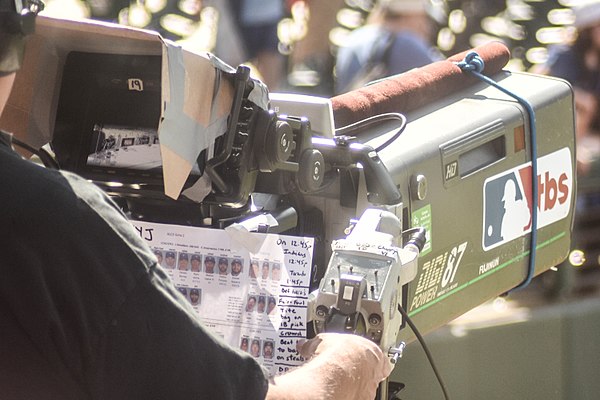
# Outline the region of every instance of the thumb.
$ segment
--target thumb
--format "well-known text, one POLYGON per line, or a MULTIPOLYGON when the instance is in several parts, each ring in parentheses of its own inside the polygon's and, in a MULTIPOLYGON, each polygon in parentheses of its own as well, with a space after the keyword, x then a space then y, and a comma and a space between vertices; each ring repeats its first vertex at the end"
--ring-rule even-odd
POLYGON ((311 339, 304 342, 298 342, 298 350, 301 356, 307 360, 314 356, 318 348, 322 341, 321 336, 317 336, 311 339))

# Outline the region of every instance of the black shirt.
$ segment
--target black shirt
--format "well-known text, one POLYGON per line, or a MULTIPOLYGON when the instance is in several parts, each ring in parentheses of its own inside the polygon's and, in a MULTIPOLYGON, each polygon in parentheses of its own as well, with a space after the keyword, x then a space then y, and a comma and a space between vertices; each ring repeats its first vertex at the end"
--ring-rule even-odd
POLYGON ((20 157, 11 150, 5 137, 0 143, 0 395, 3 400, 22 399, 264 399, 268 384, 264 372, 253 358, 227 346, 203 327, 189 305, 180 295, 157 263, 153 254, 112 201, 97 187, 73 174, 45 169, 20 157))

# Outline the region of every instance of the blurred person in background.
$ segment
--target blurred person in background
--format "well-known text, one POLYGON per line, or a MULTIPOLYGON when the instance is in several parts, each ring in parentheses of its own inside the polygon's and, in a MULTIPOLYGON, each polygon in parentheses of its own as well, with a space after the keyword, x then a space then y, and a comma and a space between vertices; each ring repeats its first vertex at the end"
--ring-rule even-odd
POLYGON ((578 172, 580 176, 588 174, 593 162, 600 153, 600 122, 598 110, 600 95, 600 1, 594 0, 585 2, 574 8, 577 33, 576 39, 571 43, 551 48, 548 62, 540 72, 565 79, 573 85, 575 94, 577 155, 578 172))
POLYGON ((271 91, 278 89, 282 82, 285 61, 284 57, 278 50, 279 42, 277 30, 279 23, 285 14, 285 5, 283 0, 230 0, 230 6, 240 34, 240 39, 243 43, 248 61, 254 65, 261 79, 271 91))
POLYGON ((292 27, 284 31, 288 36, 282 35, 281 42, 288 42, 289 48, 287 84, 296 92, 328 97, 334 93, 334 84, 333 73, 335 58, 331 47, 337 45, 332 38, 336 28, 340 26, 340 13, 347 4, 344 0, 288 0, 288 6, 291 16, 292 27))
POLYGON ((336 80, 336 93, 343 93, 365 85, 371 81, 401 73, 411 69, 423 66, 442 58, 440 54, 431 46, 431 37, 433 33, 433 23, 427 11, 428 0, 380 0, 375 6, 368 19, 366 24, 350 33, 346 40, 346 44, 339 48, 336 58, 335 72, 336 80))

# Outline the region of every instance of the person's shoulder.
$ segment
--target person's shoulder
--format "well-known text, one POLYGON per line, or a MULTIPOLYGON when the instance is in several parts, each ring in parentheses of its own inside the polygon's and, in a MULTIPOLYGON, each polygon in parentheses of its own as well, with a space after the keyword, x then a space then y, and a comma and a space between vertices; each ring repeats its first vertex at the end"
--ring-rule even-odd
POLYGON ((548 50, 548 57, 545 65, 545 69, 548 74, 572 81, 574 81, 578 79, 580 69, 581 69, 580 59, 574 49, 570 46, 561 44, 549 47, 548 50))
POLYGON ((558 62, 563 62, 574 63, 577 58, 577 55, 573 47, 565 44, 556 44, 548 47, 547 52, 547 63, 551 65, 558 62))
POLYGON ((425 41, 422 37, 415 33, 407 30, 403 30, 396 33, 390 49, 389 58, 390 74, 396 74, 404 72, 414 68, 421 67, 430 63, 443 59, 440 53, 432 46, 425 41))
POLYGON ((56 203, 67 207, 70 202, 73 198, 70 194, 70 189, 71 185, 63 176, 61 172, 48 169, 29 160, 23 158, 15 152, 4 148, 0 154, 0 168, 3 172, 0 177, 0 183, 5 187, 9 187, 12 195, 10 199, 13 199, 16 204, 12 205, 17 209, 27 206, 34 203, 39 205, 34 208, 42 211, 56 203))
POLYGON ((387 31, 381 27, 377 25, 372 24, 368 24, 351 31, 345 38, 341 47, 353 47, 362 46, 369 43, 372 43, 381 38, 387 31))
POLYGON ((143 242, 125 215, 110 197, 95 184, 74 173, 68 171, 49 169, 22 158, 14 158, 12 170, 4 174, 0 183, 10 185, 12 194, 10 208, 17 215, 27 215, 31 218, 24 218, 23 221, 37 221, 36 225, 44 224, 49 230, 68 223, 69 231, 73 236, 89 231, 90 227, 109 226, 115 238, 137 249, 138 257, 144 260, 144 265, 151 265, 154 257, 151 251, 138 242, 143 242))
POLYGON ((395 35, 394 47, 399 47, 406 51, 407 50, 415 50, 422 52, 428 52, 431 46, 420 36, 412 31, 407 30, 397 31, 395 35))
POLYGON ((405 40, 409 42, 418 43, 424 43, 425 41, 423 38, 416 33, 410 30, 406 29, 403 29, 396 32, 396 37, 405 40))

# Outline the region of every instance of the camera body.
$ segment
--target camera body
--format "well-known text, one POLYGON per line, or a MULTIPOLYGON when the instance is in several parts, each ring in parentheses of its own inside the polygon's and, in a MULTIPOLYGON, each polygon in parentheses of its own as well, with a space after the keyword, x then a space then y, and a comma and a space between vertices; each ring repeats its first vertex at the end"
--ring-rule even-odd
POLYGON ((500 85, 528 99, 533 108, 538 140, 532 141, 528 112, 515 99, 484 83, 466 82, 460 90, 447 93, 403 114, 401 109, 352 127, 339 127, 332 121, 316 121, 314 115, 335 119, 335 109, 304 116, 301 98, 275 110, 262 83, 249 77, 247 67, 228 68, 212 58, 183 52, 183 76, 210 82, 194 93, 186 81, 178 87, 166 67, 175 47, 152 34, 93 22, 79 23, 39 17, 32 52, 25 55, 24 75, 17 76, 17 86, 33 88, 8 104, 5 127, 20 132, 34 145, 50 142, 61 168, 77 172, 105 189, 133 219, 220 229, 265 212, 281 223, 260 228, 264 231, 316 238, 310 288, 315 290, 309 311, 317 330, 346 330, 346 316, 362 317, 363 329, 349 328, 377 341, 384 347, 392 347, 394 340, 411 341, 413 337, 398 314, 396 304, 402 305, 423 333, 434 329, 478 305, 517 286, 529 277, 532 214, 539 215, 534 276, 561 263, 569 252, 576 193, 573 91, 566 81, 531 74, 500 71, 491 78, 500 85), (414 251, 403 236, 415 228, 424 228, 426 240, 414 251), (181 127, 165 134, 168 111, 177 102, 181 127), (32 109, 26 126, 10 126, 12 114, 32 109), (361 236, 346 229, 363 215, 366 228, 361 236), (379 228, 380 215, 393 216, 393 230, 379 228), (531 146, 537 146, 537 177, 532 177, 531 146), (344 315, 343 323, 324 325, 330 315, 344 315), (168 190, 174 175, 179 178, 177 196, 168 190), (336 132, 314 132, 312 126, 333 126, 336 132), (532 199, 532 184, 538 185, 538 199, 532 199), (193 71, 185 69, 189 65, 202 65, 193 71), (341 262, 347 270, 337 270, 341 262), (209 141, 204 133, 214 134, 209 141))
MULTIPOLYGON (((534 276, 562 263, 569 253, 576 194, 575 149, 572 88, 565 81, 545 76, 502 71, 492 77, 498 84, 526 98, 533 109, 537 134, 537 176, 538 200, 532 199, 531 159, 530 152, 532 146, 527 111, 515 99, 484 83, 477 83, 405 114, 408 122, 401 135, 383 148, 379 148, 393 133, 393 128, 384 123, 361 132, 361 141, 375 148, 401 193, 402 204, 384 208, 397 216, 403 233, 418 227, 425 229, 427 240, 418 256, 418 270, 413 279, 400 290, 398 301, 422 332, 430 331, 490 299, 510 291, 529 277, 532 214, 537 211, 538 223, 534 276)), ((312 203, 341 219, 338 200, 313 197, 312 203)), ((407 342, 415 339, 412 330, 401 328, 397 340, 407 342)), ((356 199, 357 215, 372 206, 359 194, 356 199)), ((329 276, 337 276, 336 266, 329 265, 323 285, 332 287, 329 276)), ((366 332, 376 327, 368 323, 371 311, 363 306, 362 313, 367 323, 366 332)), ((329 237, 343 237, 336 225, 331 225, 329 237)), ((317 297, 316 306, 335 302, 317 297)), ((364 236, 365 244, 378 233, 364 236)), ((400 241, 397 248, 406 244, 400 241)))
POLYGON ((402 228, 399 219, 389 211, 369 207, 351 228, 351 232, 346 238, 335 240, 332 244, 332 252, 327 269, 318 289, 312 295, 312 318, 316 332, 325 332, 330 331, 356 334, 369 338, 392 356, 397 344, 397 334, 403 323, 402 316, 398 309, 398 305, 406 301, 406 285, 415 279, 418 269, 418 256, 425 242, 425 230, 418 230, 399 248, 402 237, 402 228))
POLYGON ((408 203, 410 226, 424 226, 429 233, 429 243, 420 254, 420 272, 410 286, 406 311, 424 332, 433 329, 489 299, 507 292, 527 279, 530 259, 532 213, 537 213, 537 239, 534 276, 560 264, 569 253, 576 196, 575 150, 573 94, 569 84, 559 79, 531 74, 501 71, 492 78, 502 87, 526 98, 534 112, 534 122, 538 140, 533 144, 526 109, 511 97, 484 83, 480 83, 406 116, 411 121, 403 135, 404 144, 395 143, 380 154, 392 174, 403 173, 405 183, 403 194, 408 203), (531 177, 531 146, 537 146, 537 177, 531 177), (538 199, 531 199, 532 182, 537 185, 538 199))

